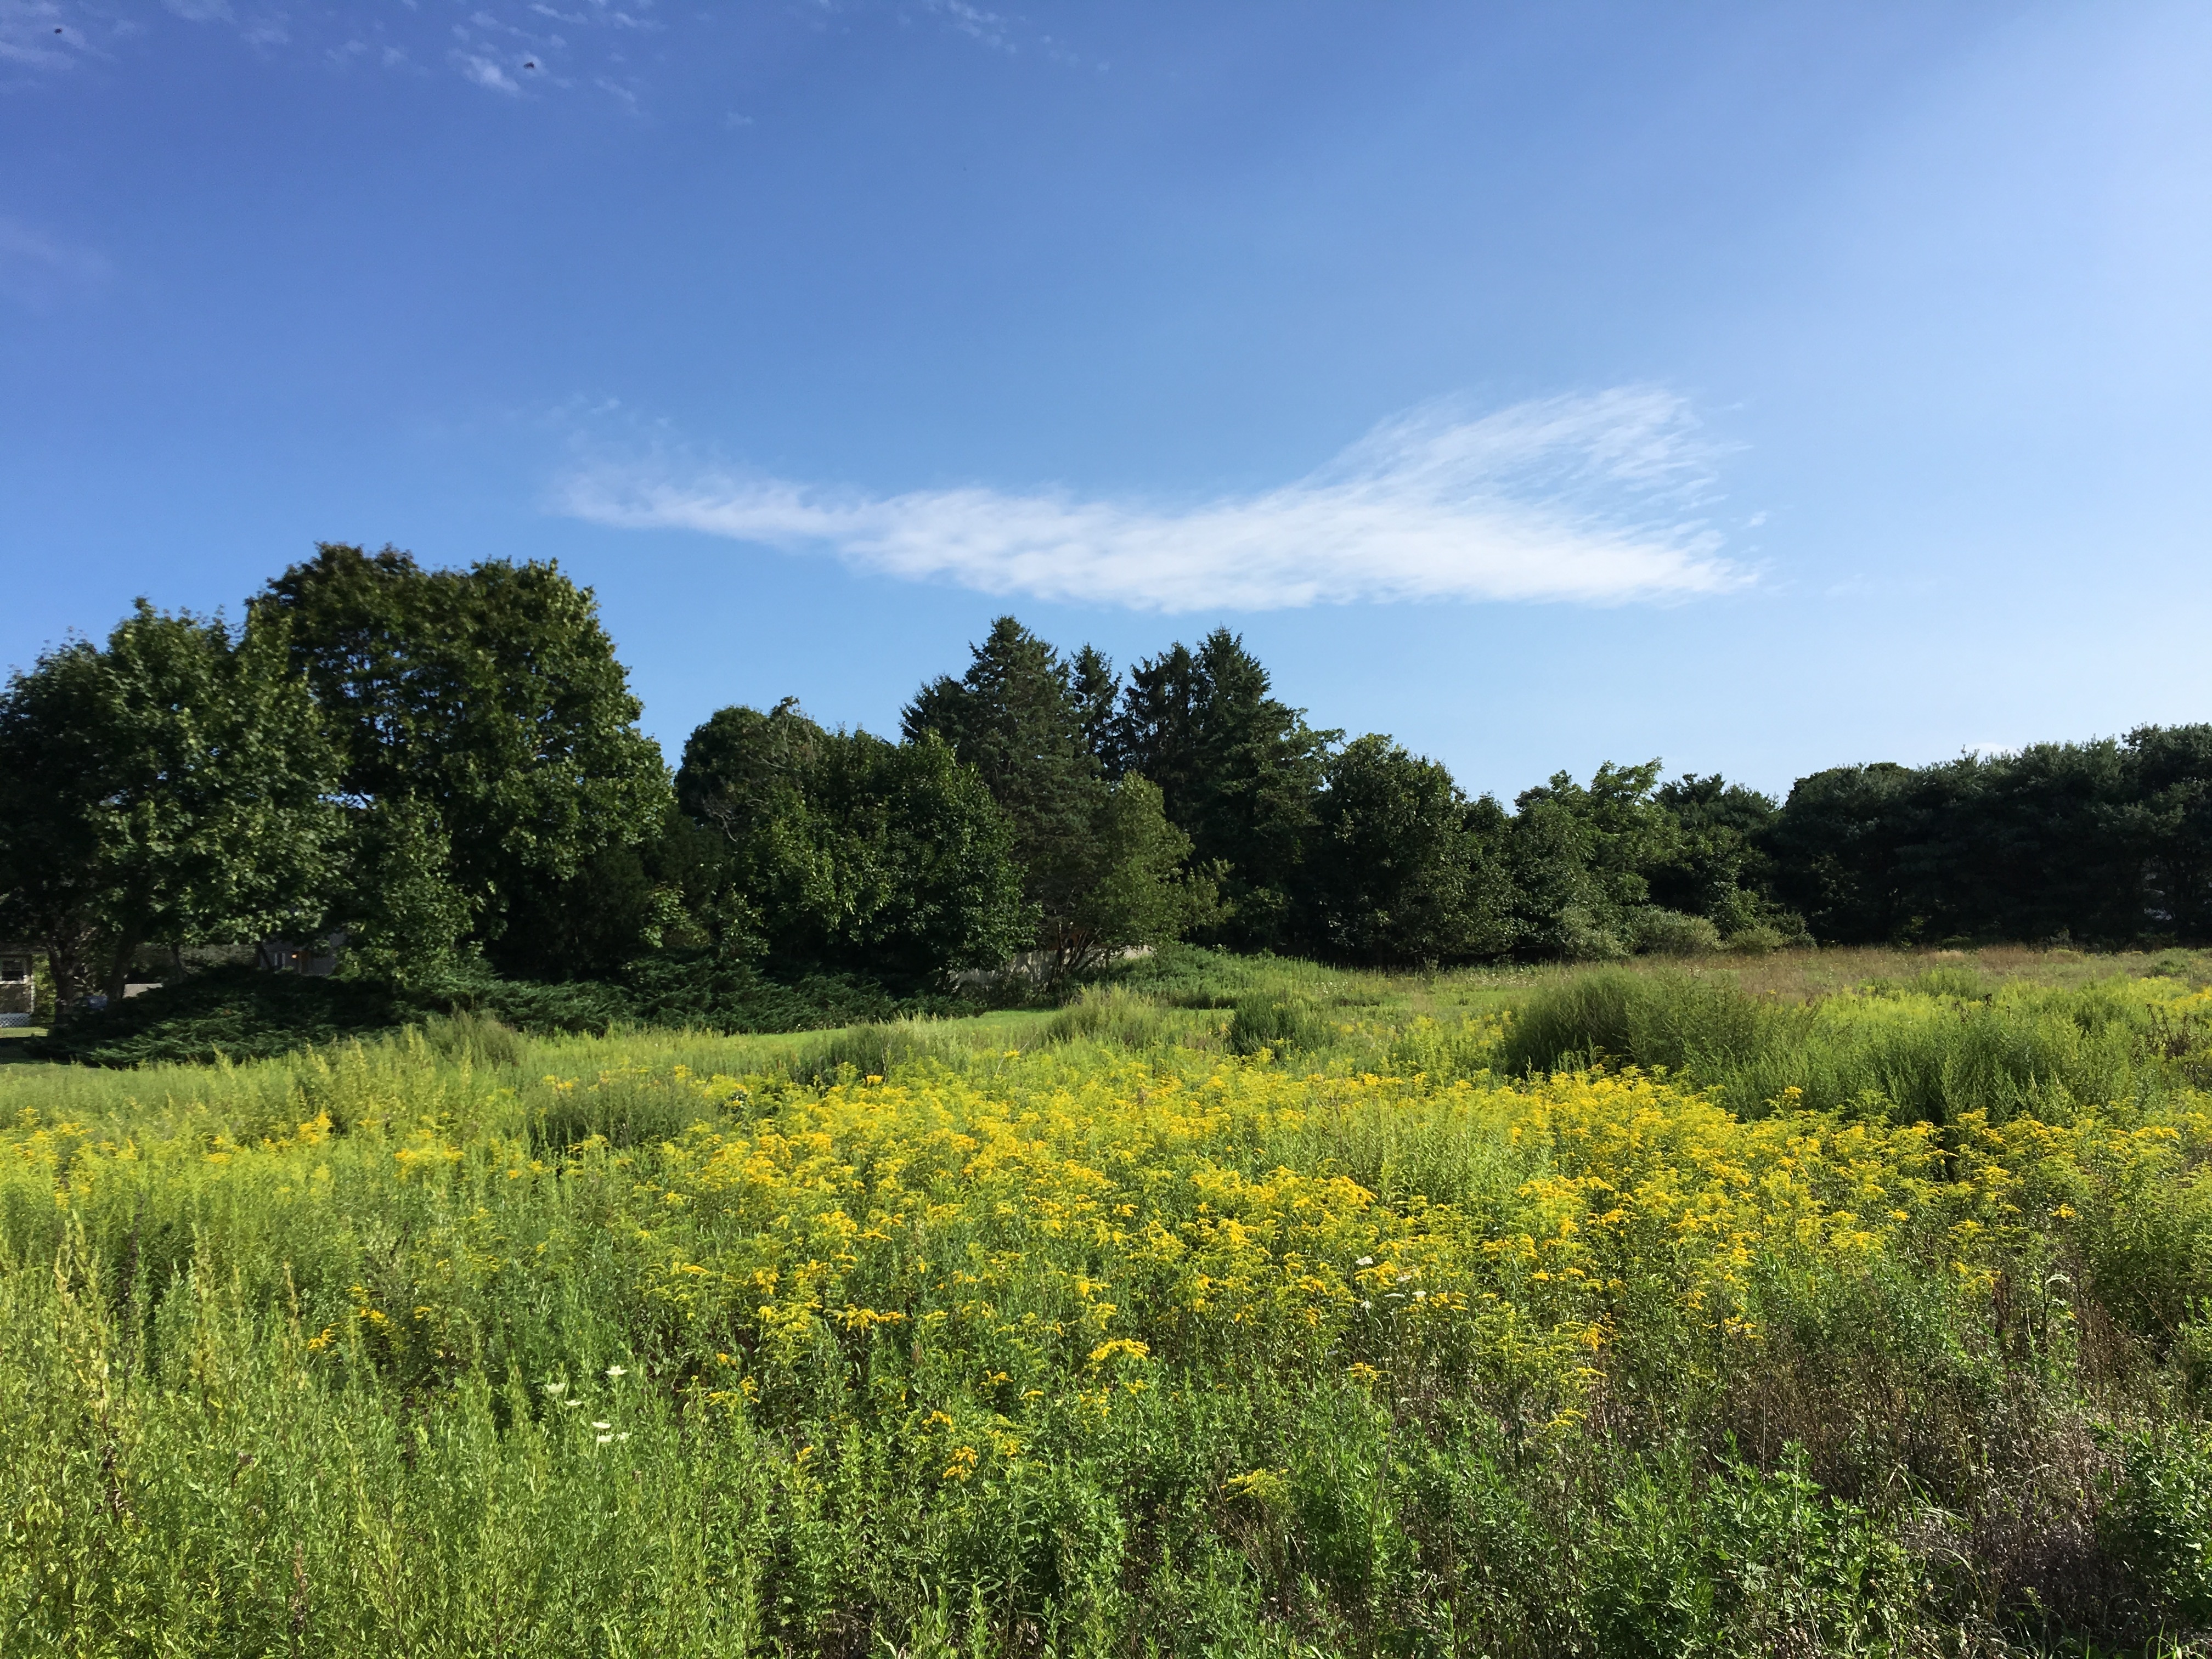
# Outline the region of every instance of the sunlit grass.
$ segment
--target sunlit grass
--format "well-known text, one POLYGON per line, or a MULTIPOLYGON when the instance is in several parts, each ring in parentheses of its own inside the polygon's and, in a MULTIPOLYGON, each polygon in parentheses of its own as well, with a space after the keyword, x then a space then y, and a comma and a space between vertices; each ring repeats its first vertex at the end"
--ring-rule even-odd
POLYGON ((2195 978, 2036 973, 1914 957, 1808 1004, 1760 963, 1741 1005, 1802 1035, 1729 1069, 1668 977, 1644 1036, 1696 1052, 1686 1070, 1515 1073, 1498 1062, 1558 973, 1382 977, 1292 964, 1174 961, 1064 1008, 771 1038, 652 1032, 534 1042, 475 1019, 253 1066, 0 1073, 0 1650, 80 1653, 1986 1652, 2142 1646, 2212 1617, 2212 1456, 2201 1424, 2212 1367, 2212 1103, 2191 1081, 2195 978), (1949 1055, 1956 1030, 2013 1018, 2076 1031, 2075 1069, 2037 1094, 1938 1066, 1939 1115, 1864 1093, 1808 1105, 1875 1040, 1949 1055))

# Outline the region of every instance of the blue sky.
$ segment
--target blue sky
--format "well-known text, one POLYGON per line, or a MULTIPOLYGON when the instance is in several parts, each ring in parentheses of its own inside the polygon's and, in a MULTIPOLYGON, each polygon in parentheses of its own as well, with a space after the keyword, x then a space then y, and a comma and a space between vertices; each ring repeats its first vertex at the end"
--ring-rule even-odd
POLYGON ((141 592, 167 606, 231 607, 319 538, 399 544, 431 562, 549 556, 593 587, 669 755, 713 708, 796 694, 817 718, 891 730, 901 702, 1007 609, 1067 647, 1089 639, 1122 663, 1228 623, 1319 724, 1386 732, 1504 795, 1558 770, 1650 757, 1779 789, 1815 768, 2212 718, 2212 12, 2199 5, 1335 4, 690 3, 0 3, 0 664, 109 624, 141 592))

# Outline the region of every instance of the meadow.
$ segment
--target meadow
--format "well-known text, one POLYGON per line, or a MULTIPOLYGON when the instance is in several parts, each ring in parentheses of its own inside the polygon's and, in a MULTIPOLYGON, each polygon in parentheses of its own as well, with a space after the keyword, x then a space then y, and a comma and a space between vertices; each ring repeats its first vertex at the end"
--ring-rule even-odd
POLYGON ((1061 1008, 747 1039, 652 1030, 534 1041, 472 1016, 234 1066, 0 1068, 0 1652, 70 1654, 2094 1654, 2198 1651, 2212 1617, 2212 958, 2007 951, 1790 953, 1728 965, 1376 975, 1172 949, 1061 1008))

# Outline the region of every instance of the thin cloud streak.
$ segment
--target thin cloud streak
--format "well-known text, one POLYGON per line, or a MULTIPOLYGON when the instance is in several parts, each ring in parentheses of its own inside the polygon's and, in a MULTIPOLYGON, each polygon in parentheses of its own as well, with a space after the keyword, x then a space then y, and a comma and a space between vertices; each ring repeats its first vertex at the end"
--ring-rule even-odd
POLYGON ((0 0, 0 64, 45 70, 66 68, 74 61, 72 52, 85 44, 81 32, 76 31, 53 0, 0 0))
POLYGON ((1748 584, 1751 574, 1717 556, 1722 538, 1692 514, 1710 494, 1716 447, 1701 440, 1686 401, 1661 389, 1623 388, 1592 396, 1532 401, 1474 419, 1448 405, 1431 405, 1383 424, 1318 471, 1282 488, 1182 507, 1080 497, 1060 489, 1016 493, 975 486, 878 496, 653 461, 585 466, 565 482, 558 503, 568 514, 610 526, 689 529, 789 551, 829 551, 855 567, 912 580, 942 580, 991 594, 1170 612, 1426 599, 1615 603, 1712 595, 1748 584))

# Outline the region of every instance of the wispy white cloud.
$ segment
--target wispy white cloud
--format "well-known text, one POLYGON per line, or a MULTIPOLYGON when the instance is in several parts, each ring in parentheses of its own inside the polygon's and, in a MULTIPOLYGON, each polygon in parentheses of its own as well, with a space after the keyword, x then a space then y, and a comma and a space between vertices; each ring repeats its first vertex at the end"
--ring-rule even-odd
POLYGON ((879 495, 699 466, 678 454, 585 463, 562 483, 558 505, 570 515, 622 528, 685 528, 790 551, 827 551, 859 568, 1000 594, 1170 611, 1420 599, 1614 602, 1709 595, 1747 584, 1751 573, 1720 556, 1720 538, 1697 514, 1711 492, 1718 447, 1704 439, 1685 399, 1661 389, 1634 387, 1522 404, 1478 416, 1449 404, 1431 405, 1385 422, 1322 469, 1281 488, 1182 504, 1085 496, 1060 488, 1014 492, 976 485, 879 495))
POLYGON ((112 274, 109 260, 94 250, 75 246, 33 226, 0 215, 0 294, 38 308, 67 294, 104 281, 112 274))
POLYGON ((289 45, 292 39, 286 14, 275 9, 241 14, 227 0, 163 0, 163 8, 178 17, 192 23, 219 25, 235 33, 246 45, 266 52, 289 45))
POLYGON ((463 51, 453 53, 454 63, 465 78, 482 87, 511 94, 520 94, 520 87, 496 60, 481 54, 463 51))
POLYGON ((951 28, 997 50, 1012 52, 1016 49, 1010 37, 1008 20, 999 14, 984 9, 964 0, 927 0, 927 9, 945 19, 951 28))
POLYGON ((82 33, 73 33, 69 19, 52 0, 0 0, 0 63, 27 69, 47 70, 66 67, 72 60, 72 49, 83 46, 82 33))
MULTIPOLYGON (((447 71, 473 85, 501 94, 548 96, 597 92, 633 113, 645 113, 666 70, 665 58, 729 49, 725 9, 661 9, 650 0, 463 0, 457 5, 292 7, 284 0, 0 0, 0 75, 58 70, 82 56, 106 57, 121 39, 152 27, 191 26, 228 33, 273 62, 345 68, 375 64, 420 73, 443 60, 447 71), (681 39, 682 51, 633 64, 630 55, 642 42, 681 39)), ((975 0, 814 0, 841 27, 896 27, 920 17, 998 51, 1012 53, 1030 43, 1050 62, 1075 63, 1064 44, 1036 33, 1020 17, 988 9, 975 0)))

